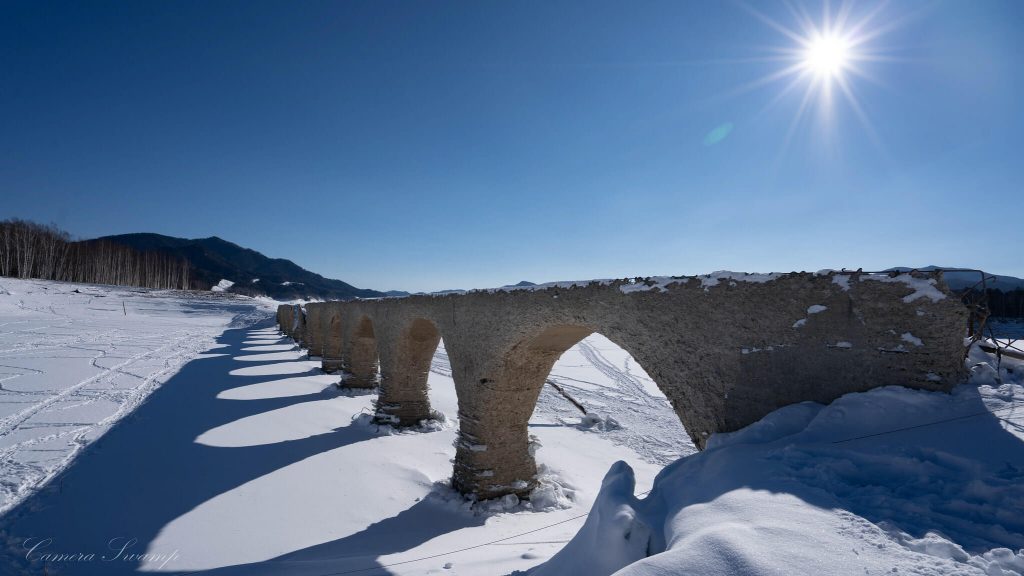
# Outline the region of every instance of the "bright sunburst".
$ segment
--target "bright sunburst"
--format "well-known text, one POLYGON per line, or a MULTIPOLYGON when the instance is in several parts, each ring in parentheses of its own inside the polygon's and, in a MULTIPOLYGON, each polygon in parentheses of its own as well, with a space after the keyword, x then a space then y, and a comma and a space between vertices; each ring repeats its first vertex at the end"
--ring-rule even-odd
POLYGON ((851 60, 850 50, 847 42, 841 36, 830 34, 828 35, 820 35, 811 40, 805 48, 803 56, 803 64, 809 70, 827 80, 841 75, 851 60))
POLYGON ((889 59, 872 46, 872 41, 892 27, 875 23, 884 5, 880 4, 870 11, 856 19, 852 17, 852 4, 844 1, 833 15, 827 0, 822 6, 821 17, 814 17, 803 7, 785 3, 795 26, 783 24, 748 6, 750 12, 786 37, 789 45, 769 50, 775 55, 769 59, 783 62, 783 68, 748 85, 752 87, 785 80, 786 84, 771 103, 776 104, 792 92, 804 89, 787 140, 809 107, 816 105, 826 121, 834 115, 837 102, 834 93, 842 93, 842 99, 855 114, 874 139, 874 132, 867 117, 854 93, 853 84, 855 80, 869 78, 864 65, 869 62, 889 59))

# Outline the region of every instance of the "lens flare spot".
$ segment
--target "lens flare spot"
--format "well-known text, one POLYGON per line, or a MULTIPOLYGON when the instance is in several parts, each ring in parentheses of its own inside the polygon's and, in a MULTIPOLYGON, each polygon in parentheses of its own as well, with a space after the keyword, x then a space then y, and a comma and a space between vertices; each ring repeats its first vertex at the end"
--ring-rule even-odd
POLYGON ((717 144, 724 140, 731 132, 734 126, 732 122, 726 122, 712 129, 705 137, 703 141, 704 146, 712 146, 717 144))

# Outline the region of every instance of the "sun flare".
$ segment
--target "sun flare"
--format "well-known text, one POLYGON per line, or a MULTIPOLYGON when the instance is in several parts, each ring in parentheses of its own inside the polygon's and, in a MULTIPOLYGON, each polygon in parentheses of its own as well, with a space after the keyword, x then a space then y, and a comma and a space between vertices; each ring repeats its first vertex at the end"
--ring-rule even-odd
POLYGON ((841 75, 849 65, 851 58, 850 47, 847 41, 836 35, 819 35, 807 43, 803 56, 803 64, 806 69, 825 79, 830 79, 841 75))
POLYGON ((749 12, 786 38, 786 45, 767 48, 766 60, 782 63, 782 67, 748 84, 749 88, 784 82, 781 90, 769 104, 768 108, 787 100, 797 102, 796 110, 784 143, 783 149, 810 108, 817 108, 822 126, 829 130, 837 124, 832 121, 838 106, 843 105, 855 115, 873 140, 877 140, 869 119, 855 93, 855 83, 861 80, 877 81, 869 71, 873 64, 894 60, 875 40, 893 29, 895 20, 883 15, 885 4, 880 4, 858 14, 851 0, 841 0, 837 10, 832 11, 831 0, 823 0, 821 16, 815 17, 801 4, 784 3, 793 21, 785 23, 768 16, 752 6, 743 4, 749 12), (795 92, 798 96, 790 99, 795 92))

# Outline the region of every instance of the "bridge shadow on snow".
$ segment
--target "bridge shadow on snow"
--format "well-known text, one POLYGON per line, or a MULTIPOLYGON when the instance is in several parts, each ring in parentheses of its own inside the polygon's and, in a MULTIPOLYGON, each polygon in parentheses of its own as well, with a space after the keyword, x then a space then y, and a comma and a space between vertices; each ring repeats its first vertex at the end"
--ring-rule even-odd
MULTIPOLYGON (((264 323, 255 327, 226 330, 208 354, 190 362, 146 399, 135 411, 115 424, 104 436, 82 451, 66 470, 0 519, 0 536, 3 540, 0 552, 0 574, 43 574, 42 566, 28 566, 23 545, 26 538, 52 538, 51 552, 109 554, 109 540, 119 537, 136 538, 140 544, 131 551, 142 554, 164 526, 208 500, 255 479, 316 454, 375 438, 372 428, 357 426, 341 426, 330 433, 261 445, 234 447, 215 447, 196 443, 197 436, 220 426, 269 411, 337 396, 330 385, 319 393, 239 401, 217 399, 220 392, 273 379, 317 374, 316 369, 283 375, 231 375, 232 370, 277 364, 281 361, 239 361, 235 359, 251 332, 270 325, 264 323)), ((49 565, 48 574, 120 574, 136 572, 137 562, 60 562, 49 565)))
MULTIPOLYGON (((0 552, 0 569, 24 565, 23 539, 31 537, 51 537, 57 550, 106 552, 109 539, 126 535, 150 543, 164 526, 208 500, 259 477, 319 453, 376 437, 370 428, 342 426, 331 433, 263 445, 223 448, 196 444, 195 439, 203 433, 252 415, 337 396, 331 389, 312 394, 240 401, 216 399, 220 392, 266 382, 268 375, 231 375, 235 370, 281 363, 235 360, 256 336, 250 334, 255 328, 227 330, 217 342, 227 346, 210 350, 211 356, 194 360, 149 397, 146 402, 85 450, 63 474, 0 520, 7 547, 0 552)), ((999 546, 1024 547, 1024 515, 993 520, 984 499, 975 502, 963 493, 963 486, 972 481, 972 470, 957 463, 975 460, 988 471, 982 478, 995 489, 1024 482, 1024 443, 989 414, 952 421, 938 440, 932 427, 923 427, 880 437, 902 448, 910 466, 902 468, 886 460, 872 460, 869 451, 788 450, 785 457, 806 459, 806 476, 798 479, 746 474, 729 475, 728 467, 717 471, 717 482, 707 482, 691 504, 709 502, 730 491, 741 488, 790 494, 820 509, 846 509, 876 523, 883 520, 916 537, 937 529, 970 551, 999 546), (982 539, 971 523, 1001 524, 1004 530, 982 539), (915 491, 939 497, 902 504, 915 491), (920 475, 922 461, 935 475, 920 475)), ((357 533, 256 563, 222 567, 200 573, 220 575, 359 573, 372 575, 387 573, 378 557, 408 550, 446 533, 483 524, 486 518, 470 515, 436 497, 427 497, 397 515, 377 522, 357 533)), ((90 562, 61 566, 60 574, 134 574, 138 564, 90 562)), ((980 395, 964 397, 963 414, 985 412, 980 395)), ((916 422, 893 422, 889 429, 913 426, 916 422)), ((270 376, 276 378, 315 374, 311 371, 270 376)), ((1008 505, 1013 503, 1012 491, 1003 490, 1008 505)), ((935 420, 924 413, 921 423, 935 420)), ((670 473, 682 460, 663 471, 670 473)))
POLYGON ((436 537, 465 528, 481 526, 486 522, 486 515, 472 515, 431 494, 397 515, 372 524, 362 531, 339 539, 292 552, 269 560, 248 564, 231 566, 200 572, 208 576, 252 576, 284 574, 291 576, 321 576, 325 574, 354 573, 369 576, 379 576, 390 573, 385 568, 386 562, 380 561, 378 557, 402 552, 416 547, 436 537))

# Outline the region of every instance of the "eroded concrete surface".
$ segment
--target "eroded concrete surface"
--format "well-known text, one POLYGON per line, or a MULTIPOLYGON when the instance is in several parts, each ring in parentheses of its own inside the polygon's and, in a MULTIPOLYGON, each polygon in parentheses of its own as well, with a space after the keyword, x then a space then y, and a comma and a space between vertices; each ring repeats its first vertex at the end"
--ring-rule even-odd
POLYGON ((665 393, 695 444, 702 449, 709 434, 742 428, 781 406, 803 401, 828 403, 842 395, 891 384, 948 392, 961 377, 966 309, 948 291, 939 273, 867 274, 830 272, 759 275, 721 273, 705 276, 561 283, 525 288, 382 299, 280 306, 277 319, 282 330, 323 359, 324 371, 344 373, 344 386, 380 388, 377 417, 403 427, 431 417, 426 383, 432 354, 443 337, 458 395, 460 429, 452 484, 464 493, 487 499, 507 493, 527 494, 537 470, 529 450, 527 424, 545 379, 561 354, 587 336, 597 331, 630 353, 665 393))

